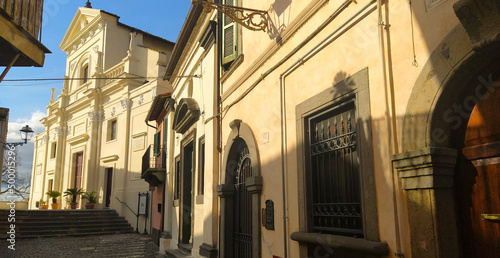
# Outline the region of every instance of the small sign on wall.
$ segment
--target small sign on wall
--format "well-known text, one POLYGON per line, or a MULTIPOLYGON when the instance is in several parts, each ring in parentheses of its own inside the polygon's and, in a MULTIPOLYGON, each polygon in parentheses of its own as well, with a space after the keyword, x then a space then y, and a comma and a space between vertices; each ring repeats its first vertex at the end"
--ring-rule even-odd
POLYGON ((138 208, 138 215, 142 215, 147 216, 148 214, 148 208, 147 210, 148 204, 148 198, 149 194, 147 192, 145 193, 139 193, 138 208))
POLYGON ((267 200, 265 203, 266 208, 262 208, 262 223, 265 228, 269 230, 274 230, 274 202, 271 200, 267 200))

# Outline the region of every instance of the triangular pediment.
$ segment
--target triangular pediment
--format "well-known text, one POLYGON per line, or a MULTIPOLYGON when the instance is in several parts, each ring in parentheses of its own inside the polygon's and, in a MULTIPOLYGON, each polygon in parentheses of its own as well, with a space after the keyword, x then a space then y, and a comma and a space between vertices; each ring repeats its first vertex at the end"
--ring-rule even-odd
POLYGON ((77 11, 71 22, 59 47, 64 51, 68 48, 75 39, 81 35, 81 31, 85 29, 85 27, 89 24, 95 23, 95 19, 100 19, 101 15, 101 11, 97 9, 86 8, 81 6, 77 11))

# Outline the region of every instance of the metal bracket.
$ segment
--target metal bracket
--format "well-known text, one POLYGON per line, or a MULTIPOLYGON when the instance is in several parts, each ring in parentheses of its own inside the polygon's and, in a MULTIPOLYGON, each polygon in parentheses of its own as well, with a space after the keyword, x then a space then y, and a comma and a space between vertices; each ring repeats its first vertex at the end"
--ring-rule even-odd
POLYGON ((235 6, 226 5, 215 3, 211 0, 191 0, 192 4, 202 4, 205 12, 210 12, 215 9, 223 13, 231 18, 236 22, 244 27, 253 31, 265 31, 268 27, 268 15, 267 11, 241 7, 235 6))

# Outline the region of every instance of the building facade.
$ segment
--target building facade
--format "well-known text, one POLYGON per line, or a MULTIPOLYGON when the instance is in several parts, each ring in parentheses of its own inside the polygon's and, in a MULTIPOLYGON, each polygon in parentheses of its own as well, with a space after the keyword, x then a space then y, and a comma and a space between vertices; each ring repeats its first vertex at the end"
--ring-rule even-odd
MULTIPOLYGON (((109 207, 116 210, 135 227, 137 218, 126 205, 133 208, 135 213, 138 202, 138 193, 149 192, 149 185, 141 179, 141 163, 144 152, 153 142, 154 129, 144 123, 152 100, 159 94, 171 92, 171 86, 166 82, 157 78, 164 74, 174 43, 121 23, 118 16, 100 10, 89 8, 79 8, 74 17, 59 47, 67 54, 66 73, 62 93, 55 100, 54 91, 47 109, 47 117, 41 120, 47 130, 36 136, 35 145, 30 208, 35 208, 35 201, 48 199, 45 193, 49 190, 65 191, 72 187, 82 188, 89 192, 95 191, 98 197, 97 208, 109 207)), ((141 216, 138 223, 142 230, 150 231, 152 220, 141 216)), ((58 201, 64 208, 68 208, 69 200, 61 196, 58 201)), ((84 207, 84 201, 80 201, 79 207, 84 207)))
POLYGON ((224 14, 205 8, 195 1, 185 21, 164 76, 173 86, 172 103, 163 107, 169 124, 166 152, 164 226, 159 249, 174 256, 215 257, 490 257, 500 252, 498 214, 500 210, 498 177, 500 133, 493 126, 499 118, 498 79, 498 6, 496 1, 451 0, 431 1, 276 1, 226 1, 217 6, 224 14), (251 8, 237 12, 232 6, 251 8))

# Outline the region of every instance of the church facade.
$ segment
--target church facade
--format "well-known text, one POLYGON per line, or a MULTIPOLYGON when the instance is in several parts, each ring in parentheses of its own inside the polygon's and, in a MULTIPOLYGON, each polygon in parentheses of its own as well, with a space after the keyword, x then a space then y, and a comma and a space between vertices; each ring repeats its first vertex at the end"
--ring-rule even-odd
MULTIPOLYGON (((100 10, 82 7, 78 9, 59 47, 67 54, 65 81, 61 94, 55 97, 55 91, 47 108, 47 116, 41 121, 47 130, 36 136, 35 143, 30 209, 35 208, 35 202, 41 200, 49 201, 45 193, 49 190, 56 190, 62 193, 69 188, 82 188, 88 192, 95 191, 98 198, 96 209, 108 207, 116 210, 136 227, 136 216, 125 206, 137 207, 138 193, 149 191, 149 186, 141 178, 141 161, 144 152, 153 142, 154 129, 147 126, 144 122, 152 101, 157 95, 172 91, 170 85, 157 77, 164 74, 174 43, 119 22, 119 16, 100 10)), ((69 200, 64 197, 59 197, 58 202, 63 209, 69 207, 69 200)), ((145 224, 143 216, 139 222, 141 232, 145 224)), ((151 231, 149 218, 146 224, 147 232, 151 231)), ((84 207, 85 201, 81 200, 78 207, 84 207)))

